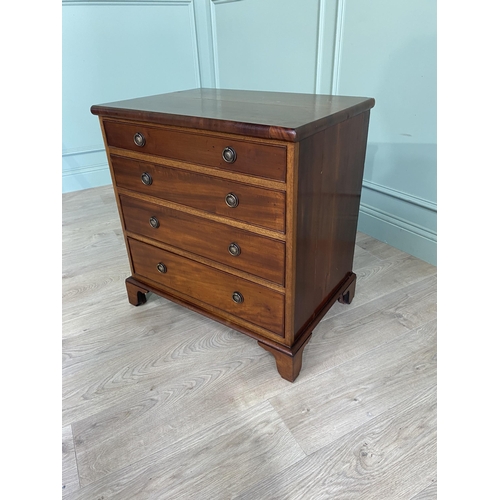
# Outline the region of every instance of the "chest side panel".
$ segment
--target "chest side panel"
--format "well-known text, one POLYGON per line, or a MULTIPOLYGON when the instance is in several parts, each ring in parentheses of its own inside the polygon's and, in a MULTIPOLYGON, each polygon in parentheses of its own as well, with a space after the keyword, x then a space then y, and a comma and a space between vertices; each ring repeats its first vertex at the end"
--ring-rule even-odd
POLYGON ((300 142, 297 203, 296 274, 294 328, 297 335, 310 324, 328 301, 332 293, 352 269, 353 258, 365 157, 369 115, 368 111, 311 136, 300 142))

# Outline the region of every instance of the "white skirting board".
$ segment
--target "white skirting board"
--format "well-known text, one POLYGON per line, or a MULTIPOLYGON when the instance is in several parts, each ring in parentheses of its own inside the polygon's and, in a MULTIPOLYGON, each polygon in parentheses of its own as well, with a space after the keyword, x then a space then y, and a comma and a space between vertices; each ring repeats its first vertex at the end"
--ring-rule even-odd
POLYGON ((424 227, 383 211, 371 206, 361 203, 358 225, 358 231, 362 232, 412 255, 434 265, 437 265, 437 236, 435 232, 424 227))

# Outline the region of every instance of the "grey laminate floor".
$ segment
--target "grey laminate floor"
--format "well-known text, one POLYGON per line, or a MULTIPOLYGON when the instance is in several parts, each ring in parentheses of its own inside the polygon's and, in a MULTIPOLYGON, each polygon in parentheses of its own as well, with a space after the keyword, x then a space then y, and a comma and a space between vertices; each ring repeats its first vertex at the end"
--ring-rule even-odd
POLYGON ((111 186, 63 194, 63 499, 72 499, 296 499, 436 499, 436 268, 363 234, 358 234, 354 267, 358 278, 356 296, 351 305, 336 304, 319 324, 304 352, 302 373, 293 385, 278 376, 273 356, 259 347, 256 341, 155 295, 139 308, 129 305, 123 280, 130 274, 113 192, 111 186))

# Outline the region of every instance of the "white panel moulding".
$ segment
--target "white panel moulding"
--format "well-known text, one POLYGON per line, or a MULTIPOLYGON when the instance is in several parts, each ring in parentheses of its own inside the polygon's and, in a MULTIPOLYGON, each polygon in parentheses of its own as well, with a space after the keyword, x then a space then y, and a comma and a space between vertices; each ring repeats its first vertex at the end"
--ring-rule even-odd
POLYGON ((239 2, 243 0, 210 0, 210 10, 209 21, 211 33, 212 62, 213 64, 213 73, 215 81, 215 88, 220 88, 220 75, 218 59, 217 31, 216 24, 216 15, 215 6, 221 4, 239 2))
POLYGON ((337 3, 336 24, 335 29, 335 42, 334 49, 333 68, 332 81, 331 94, 336 95, 339 89, 340 73, 340 67, 342 43, 343 30, 345 6, 345 0, 338 0, 337 3))
POLYGON ((437 213, 437 204, 428 200, 397 190, 390 188, 368 180, 363 180, 363 187, 392 197, 432 211, 437 213))
POLYGON ((102 147, 98 146, 91 146, 89 147, 75 148, 64 150, 63 149, 62 156, 63 157, 73 156, 83 154, 98 153, 103 152, 106 150, 102 147))
POLYGON ((314 92, 318 95, 321 91, 321 78, 323 63, 323 41, 324 39, 326 26, 325 25, 325 0, 319 0, 318 11, 317 39, 317 43, 316 50, 317 50, 316 59, 315 87, 314 92))
POLYGON ((217 2, 217 0, 210 0, 210 14, 209 18, 211 31, 212 53, 213 72, 215 79, 215 88, 220 88, 220 79, 218 59, 217 33, 216 30, 216 19, 215 6, 217 3, 221 3, 221 1, 217 2))
POLYGON ((360 213, 374 217, 399 229, 407 231, 415 235, 434 243, 437 241, 437 233, 422 226, 391 214, 372 206, 361 203, 360 206, 360 213))

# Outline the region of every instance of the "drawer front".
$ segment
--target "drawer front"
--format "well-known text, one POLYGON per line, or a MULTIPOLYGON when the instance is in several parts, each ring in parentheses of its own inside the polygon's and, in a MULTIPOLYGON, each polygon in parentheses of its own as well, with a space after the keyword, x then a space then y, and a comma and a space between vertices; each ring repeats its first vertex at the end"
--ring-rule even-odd
POLYGON ((283 242, 260 236, 223 224, 208 220, 177 210, 133 198, 121 194, 120 199, 126 229, 130 231, 168 244, 250 273, 280 284, 284 284, 285 246, 283 242))
POLYGON ((264 328, 284 337, 284 295, 262 286, 155 247, 129 238, 128 242, 133 264, 134 274, 138 277, 142 276, 159 284, 178 291, 212 306, 264 328), (242 297, 242 302, 234 301, 242 297), (158 265, 164 272, 159 271, 158 265), (236 292, 239 296, 233 296, 236 292))
POLYGON ((248 185, 191 172, 181 169, 162 166, 112 155, 112 165, 117 186, 153 196, 216 214, 274 230, 284 232, 285 222, 285 193, 248 185), (230 202, 238 199, 235 208, 228 206, 226 199, 229 195, 234 197, 227 200, 230 202), (148 175, 144 184, 144 174, 148 175))
MULTIPOLYGON (((104 121, 104 127, 108 145, 140 152, 232 171, 276 180, 285 181, 286 175, 286 147, 281 145, 272 145, 235 140, 200 134, 163 129, 141 125, 104 121), (235 158, 233 162, 229 163, 223 159, 223 153, 226 148, 230 148, 229 156, 235 158), (135 134, 141 134, 145 144, 138 146, 134 141, 135 134)), ((141 143, 140 136, 137 141, 141 143)))

